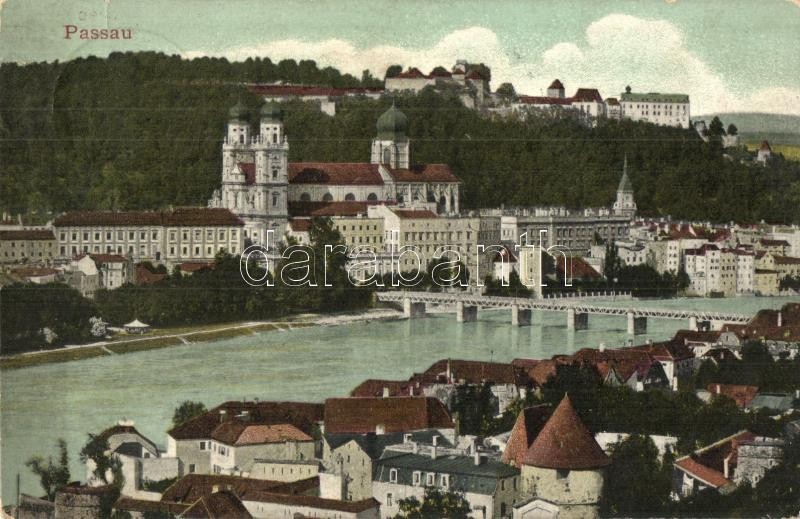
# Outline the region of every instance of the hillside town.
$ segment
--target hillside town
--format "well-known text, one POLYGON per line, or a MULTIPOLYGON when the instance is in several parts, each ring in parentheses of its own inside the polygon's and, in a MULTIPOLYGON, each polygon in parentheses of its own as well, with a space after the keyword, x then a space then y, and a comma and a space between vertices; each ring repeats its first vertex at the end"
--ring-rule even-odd
MULTIPOLYGON (((689 220, 677 215, 656 217, 636 204, 648 174, 628 152, 615 153, 615 167, 601 171, 610 182, 585 188, 603 194, 603 201, 586 208, 565 205, 471 204, 455 164, 415 160, 425 140, 412 138, 413 111, 404 111, 403 98, 432 92, 453 96, 483 124, 497 120, 568 119, 585 132, 608 120, 673 128, 697 147, 717 143, 724 160, 765 175, 779 159, 765 139, 757 151, 737 151, 736 131, 722 132, 692 118, 687 94, 625 91, 605 99, 595 87, 569 88, 556 78, 540 96, 523 94, 504 84, 492 92, 490 68, 460 59, 451 69, 390 68, 381 88, 252 83, 237 85, 260 101, 257 110, 240 99, 228 109, 214 145, 221 159, 210 196, 201 204, 57 211, 35 225, 19 214, 4 213, 0 225, 0 291, 17 296, 2 360, 80 363, 95 356, 113 366, 119 354, 175 347, 197 350, 186 334, 209 333, 209 341, 245 336, 255 352, 264 332, 283 334, 274 355, 298 346, 292 332, 353 311, 353 322, 396 321, 409 325, 399 335, 414 343, 413 324, 429 314, 453 314, 463 330, 441 342, 466 342, 480 311, 492 310, 491 324, 517 331, 545 313, 565 315, 570 345, 534 359, 530 349, 505 363, 490 349, 446 357, 435 343, 413 354, 430 366, 406 378, 390 352, 395 378, 375 378, 359 371, 360 382, 343 393, 304 366, 286 384, 319 386, 327 398, 284 401, 251 394, 236 400, 182 401, 168 424, 169 377, 155 384, 165 400, 143 397, 163 437, 152 436, 118 404, 103 410, 123 415, 100 430, 89 430, 87 444, 73 453, 60 441, 58 458, 35 455, 16 468, 36 476, 44 494, 20 491, 3 512, 16 519, 121 517, 386 519, 398 517, 571 518, 793 513, 797 496, 781 493, 800 473, 800 303, 788 298, 800 296, 800 227, 795 223, 689 220), (383 103, 368 125, 372 138, 359 161, 290 160, 290 148, 306 139, 284 123, 298 100, 336 119, 343 104, 353 100, 383 103), (301 286, 286 282, 293 250, 313 251, 344 247, 341 258, 313 263, 305 271, 318 277, 301 286), (605 331, 620 339, 611 346, 583 335, 594 315, 623 317, 628 324, 605 331), (647 339, 648 319, 681 320, 681 328, 665 340, 647 339), (754 315, 735 306, 744 299, 761 304, 754 315), (69 457, 80 460, 83 473, 70 472, 69 457), (329 271, 349 287, 328 284, 329 271), (725 306, 693 307, 693 302, 706 300, 725 306), (650 300, 680 302, 664 309, 650 300)), ((212 376, 237 389, 240 375, 220 367, 212 376)), ((136 378, 129 371, 104 368, 122 384, 136 378)), ((248 374, 264 387, 274 382, 265 371, 248 374)), ((170 362, 157 359, 146 369, 171 371, 170 362)), ((322 363, 313 369, 334 373, 338 368, 322 363)), ((503 334, 496 349, 515 341, 503 334)))
POLYGON ((777 361, 800 358, 800 304, 787 304, 779 311, 761 311, 746 324, 705 332, 683 330, 667 341, 620 348, 582 349, 573 354, 544 359, 518 358, 509 363, 448 359, 440 360, 406 380, 365 380, 344 397, 313 403, 262 401, 256 398, 224 402, 207 410, 202 406, 167 430, 163 448, 137 430, 134 421, 122 420, 89 437, 102 447, 86 460, 86 483, 71 483, 56 490, 54 502, 23 494, 16 517, 100 517, 104 497, 119 490, 111 509, 131 517, 145 517, 152 513, 183 517, 317 517, 390 518, 403 511, 409 500, 426 501, 434 493, 456 493, 466 502, 470 518, 598 517, 608 477, 615 478, 615 445, 643 432, 630 429, 590 430, 576 409, 573 398, 586 396, 564 394, 551 404, 546 397, 573 368, 591 373, 602 387, 615 388, 620 394, 654 392, 667 396, 690 391, 706 406, 732 405, 732 410, 773 422, 773 435, 741 429, 690 448, 669 429, 645 434, 658 448, 657 458, 672 471, 670 497, 676 504, 705 491, 727 495, 743 487, 754 487, 780 463, 800 438, 800 388, 782 393, 763 388, 697 378, 708 366, 750 362, 753 339, 768 345, 767 355, 777 361), (482 420, 509 418, 493 431, 471 427, 468 407, 478 406, 481 391, 488 406, 482 420))
POLYGON ((93 211, 65 212, 44 226, 28 226, 7 216, 0 231, 0 259, 5 283, 17 281, 40 283, 62 280, 90 299, 99 289, 112 290, 131 283, 146 285, 159 281, 176 269, 187 275, 211 267, 220 250, 236 256, 252 245, 261 245, 276 258, 280 242, 309 244, 312 220, 329 217, 348 250, 351 263, 363 263, 365 256, 373 260, 372 269, 352 269, 351 276, 361 282, 393 273, 424 270, 436 251, 445 250, 443 257, 463 261, 473 287, 497 273, 504 284, 513 270, 540 297, 539 285, 521 265, 520 257, 559 252, 571 258, 570 272, 599 279, 605 271, 608 245, 623 266, 647 265, 660 274, 687 274, 689 281, 684 293, 691 296, 790 295, 800 290, 800 227, 780 225, 675 221, 639 217, 627 157, 621 157, 616 199, 605 207, 574 209, 563 207, 505 207, 463 211, 459 204, 461 181, 446 164, 421 164, 413 161, 413 143, 407 136, 408 117, 393 105, 378 118, 368 163, 288 162, 290 137, 286 135, 280 105, 268 100, 258 112, 259 132, 251 135, 247 109, 240 103, 230 109, 222 150, 221 184, 205 207, 180 207, 158 211, 93 211), (416 250, 415 258, 398 259, 405 250, 416 250), (467 252, 470 261, 451 253, 453 249, 467 252), (154 269, 161 264, 166 270, 159 273, 154 269))

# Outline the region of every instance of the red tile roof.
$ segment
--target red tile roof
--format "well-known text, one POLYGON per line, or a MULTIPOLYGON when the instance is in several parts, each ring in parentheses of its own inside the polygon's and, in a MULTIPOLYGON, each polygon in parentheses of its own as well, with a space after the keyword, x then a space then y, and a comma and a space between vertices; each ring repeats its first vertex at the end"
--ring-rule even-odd
POLYGON ((419 164, 411 166, 409 169, 389 169, 389 173, 396 182, 418 182, 441 183, 459 183, 460 179, 454 174, 448 165, 444 164, 419 164))
POLYGON ((48 276, 54 275, 58 274, 58 270, 52 268, 46 267, 38 267, 33 266, 29 267, 20 267, 12 269, 11 272, 15 275, 21 277, 28 278, 48 276))
POLYGON ((603 100, 598 90, 593 88, 579 88, 576 93, 572 98, 573 102, 593 102, 602 103, 603 100))
POLYGON ((548 87, 548 89, 558 89, 562 90, 564 89, 564 85, 562 83, 559 79, 555 79, 548 87))
POLYGON ((521 467, 526 453, 546 423, 550 415, 551 409, 546 405, 539 405, 523 409, 519 414, 512 429, 508 442, 501 459, 505 463, 512 464, 517 467, 521 467))
POLYGON ((419 68, 414 67, 410 67, 409 69, 401 73, 396 76, 398 78, 410 79, 421 78, 429 78, 418 69, 419 68))
POLYGON ((190 473, 183 476, 165 490, 161 498, 161 502, 180 503, 193 503, 205 496, 212 494, 215 487, 221 490, 228 490, 234 492, 240 499, 247 500, 251 497, 261 492, 304 493, 319 486, 319 479, 315 477, 290 483, 227 475, 190 473))
MULTIPOLYGON (((107 254, 90 253, 88 254, 96 264, 121 263, 125 263, 129 260, 127 258, 121 255, 115 254, 107 254)), ((76 259, 82 259, 86 254, 82 254, 78 256, 77 255, 76 259)))
POLYGON ((606 104, 610 105, 611 106, 615 106, 619 105, 619 100, 613 97, 609 97, 611 98, 606 98, 606 104))
POLYGON ((384 397, 384 388, 389 390, 389 397, 404 396, 420 396, 423 394, 418 382, 414 381, 404 381, 373 379, 369 379, 364 381, 353 389, 350 393, 351 397, 384 397))
POLYGON ((774 255, 773 258, 774 262, 779 265, 800 265, 800 258, 796 257, 782 256, 778 255, 774 255))
POLYGON ((288 168, 289 182, 296 184, 356 185, 374 185, 379 186, 385 184, 379 172, 379 165, 367 163, 342 163, 300 162, 298 163, 289 163, 288 168))
POLYGON ((312 437, 290 424, 259 425, 255 424, 243 424, 239 422, 226 422, 218 426, 212 434, 212 438, 227 444, 236 446, 275 443, 281 443, 289 441, 300 442, 308 442, 313 441, 312 437))
POLYGON ((55 240, 55 236, 52 231, 48 230, 8 230, 4 231, 0 231, 0 240, 5 241, 11 241, 15 240, 22 241, 38 241, 55 240))
POLYGON ((747 406, 756 396, 759 390, 758 386, 740 385, 727 384, 709 383, 705 389, 714 395, 722 395, 735 401, 738 407, 743 408, 747 406))
POLYGON ((177 515, 186 510, 190 505, 182 503, 170 503, 166 502, 137 499, 121 496, 114 505, 114 509, 129 512, 138 512, 143 513, 152 512, 156 514, 164 514, 168 516, 177 515))
POLYGON ((203 497, 194 503, 178 516, 179 518, 196 519, 251 519, 252 515, 248 511, 236 494, 230 491, 222 490, 203 497))
POLYGON ((523 464, 545 468, 570 470, 595 469, 609 465, 611 461, 598 444, 591 433, 578 416, 568 396, 565 396, 542 429, 525 455, 523 460, 523 464))
POLYGON ((386 433, 410 431, 431 428, 454 428, 453 421, 441 401, 432 397, 392 397, 388 398, 332 398, 325 401, 325 432, 330 434, 345 433, 374 433, 380 425, 386 433))
POLYGON ((483 76, 478 69, 473 68, 467 73, 466 78, 466 79, 479 80, 483 80, 484 78, 483 76))
POLYGON ((556 375, 556 371, 557 365, 564 362, 555 359, 549 360, 521 359, 513 359, 512 365, 521 367, 525 370, 528 377, 538 386, 542 386, 552 377, 556 375))
POLYGON ((541 96, 534 96, 520 95, 518 98, 519 102, 526 104, 541 105, 572 105, 572 98, 565 98, 541 96))
POLYGON ((452 74, 446 70, 438 70, 434 69, 430 72, 429 77, 448 77, 446 78, 452 77, 452 74))
POLYGON ((383 202, 361 201, 340 201, 336 202, 289 202, 289 214, 295 217, 317 217, 340 216, 356 216, 360 214, 367 214, 367 208, 371 205, 381 204, 383 202))
POLYGON ((701 481, 711 487, 716 489, 733 483, 724 477, 722 473, 705 466, 689 457, 676 461, 675 465, 695 478, 701 481))
POLYGON ((598 279, 602 277, 596 270, 583 259, 578 257, 569 257, 565 260, 556 256, 554 259, 555 267, 563 277, 565 264, 566 262, 567 272, 570 278, 579 279, 598 279))
POLYGON ((214 262, 184 262, 179 265, 180 271, 185 272, 192 273, 204 270, 210 270, 214 268, 214 262))
POLYGON ((429 210, 399 209, 395 209, 393 212, 402 219, 417 219, 438 218, 437 214, 429 210))
MULTIPOLYGON (((377 508, 381 505, 376 499, 372 498, 356 501, 348 501, 324 498, 308 495, 287 494, 270 492, 264 492, 253 495, 248 501, 252 501, 265 503, 273 503, 322 510, 326 510, 356 514, 377 508)), ((337 513, 336 517, 340 517, 337 513)))
POLYGON ((508 363, 503 363, 466 360, 452 359, 443 359, 436 362, 421 374, 413 378, 429 383, 442 382, 447 383, 447 374, 449 368, 450 380, 454 383, 481 384, 486 381, 496 384, 507 384, 519 386, 527 385, 528 381, 523 369, 508 363))
POLYGON ((167 274, 161 273, 152 273, 145 265, 137 264, 135 268, 135 283, 138 285, 148 285, 160 282, 167 278, 167 274))
POLYGON ((309 218, 293 218, 288 221, 292 231, 297 232, 308 232, 312 225, 312 220, 309 218))
POLYGON ((75 226, 241 226, 245 224, 229 210, 222 208, 177 208, 163 211, 98 211, 68 212, 55 219, 54 226, 58 227, 75 226))
POLYGON ((171 437, 177 440, 200 439, 210 439, 212 434, 219 424, 227 420, 239 421, 236 417, 245 411, 249 412, 246 424, 291 424, 307 434, 311 434, 316 424, 322 421, 324 413, 324 405, 312 403, 282 402, 252 402, 230 401, 224 403, 189 421, 171 429, 168 433, 171 437))

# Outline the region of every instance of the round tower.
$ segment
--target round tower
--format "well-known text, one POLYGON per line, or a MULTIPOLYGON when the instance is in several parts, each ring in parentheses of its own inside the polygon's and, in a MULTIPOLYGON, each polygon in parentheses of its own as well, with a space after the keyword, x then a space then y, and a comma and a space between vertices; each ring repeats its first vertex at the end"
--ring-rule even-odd
POLYGON ((406 135, 408 120, 404 113, 397 109, 393 103, 392 106, 378 118, 376 126, 377 130, 377 137, 372 141, 371 163, 378 164, 383 164, 392 169, 408 169, 410 160, 410 143, 406 135))
POLYGON ((604 468, 612 462, 596 442, 593 436, 578 416, 569 398, 566 394, 524 456, 521 471, 523 496, 533 498, 531 506, 535 506, 536 498, 558 508, 558 518, 590 518, 599 516, 599 505, 604 479, 604 468))

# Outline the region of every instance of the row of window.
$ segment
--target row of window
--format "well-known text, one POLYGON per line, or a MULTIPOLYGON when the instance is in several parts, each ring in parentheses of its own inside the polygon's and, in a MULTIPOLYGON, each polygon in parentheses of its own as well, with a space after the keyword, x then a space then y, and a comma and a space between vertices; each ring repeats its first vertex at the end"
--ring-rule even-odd
MULTIPOLYGON (((413 241, 432 240, 448 240, 452 241, 454 238, 454 231, 428 232, 404 232, 404 238, 406 242, 413 241)), ((461 242, 464 231, 455 231, 455 239, 461 242)), ((466 231, 466 240, 471 240, 472 231, 466 231)), ((389 240, 391 231, 386 231, 386 236, 389 240)))
MULTIPOLYGON (((21 258, 29 257, 25 255, 25 251, 21 251, 19 255, 20 259, 21 258)), ((15 251, 11 251, 10 256, 11 258, 17 257, 15 251)), ((4 253, 4 257, 9 257, 9 253, 10 252, 6 251, 4 253)), ((53 257, 53 256, 52 252, 48 252, 47 256, 49 257, 53 257)), ((38 252, 38 257, 43 257, 43 253, 42 252, 38 252)), ((30 256, 36 256, 36 254, 31 254, 30 256)))
MULTIPOLYGON (((80 235, 83 241, 90 241, 90 237, 95 241, 113 241, 116 233, 116 241, 125 241, 126 231, 104 231, 93 231, 95 232, 83 231, 81 234, 76 231, 69 233, 62 231, 59 236, 61 242, 66 242, 68 234, 71 241, 77 241, 80 235)), ((154 230, 150 231, 127 231, 127 241, 136 241, 138 236, 138 241, 146 241, 149 235, 151 241, 158 241, 159 237, 159 230, 154 230)), ((222 241, 227 240, 228 231, 224 229, 217 230, 216 232, 212 229, 205 230, 205 237, 206 241, 213 241, 216 233, 217 240, 222 241)), ((180 231, 181 241, 188 241, 191 237, 196 241, 202 240, 203 232, 200 228, 192 231, 186 230, 180 231)), ((169 233, 169 241, 175 242, 179 235, 178 231, 172 230, 169 233)), ((238 237, 238 230, 233 228, 230 232, 230 238, 235 241, 238 237)))

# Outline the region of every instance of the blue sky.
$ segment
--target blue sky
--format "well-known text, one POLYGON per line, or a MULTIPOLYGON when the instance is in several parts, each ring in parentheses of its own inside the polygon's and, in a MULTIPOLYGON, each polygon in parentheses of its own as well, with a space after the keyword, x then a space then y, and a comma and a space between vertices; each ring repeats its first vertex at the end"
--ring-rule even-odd
POLYGON ((173 0, 169 2, 149 0, 4 0, 0 18, 0 60, 22 62, 71 58, 83 55, 105 55, 114 50, 155 50, 187 56, 214 55, 237 59, 255 56, 314 60, 358 75, 367 67, 379 76, 391 62, 417 66, 427 71, 437 64, 450 65, 457 57, 492 65, 495 86, 501 81, 510 81, 523 93, 537 95, 556 77, 561 78, 570 94, 578 87, 598 87, 604 96, 618 95, 629 83, 635 90, 690 93, 695 115, 715 111, 757 111, 800 115, 800 0, 659 0, 615 1, 565 0, 557 2, 530 0, 464 1, 306 0, 272 1, 238 0, 173 0), (85 41, 64 38, 67 23, 83 28, 132 28, 134 37, 129 41, 85 41))

